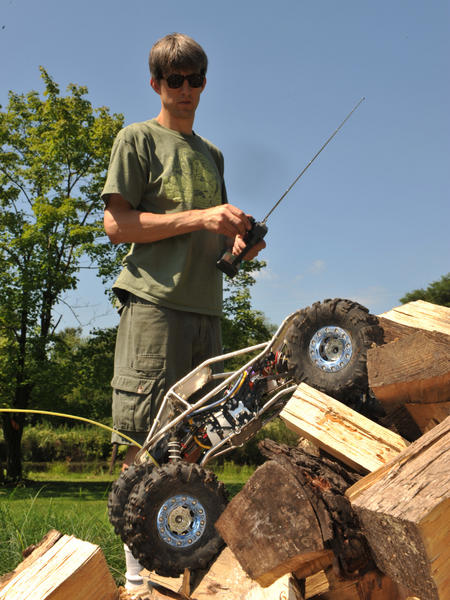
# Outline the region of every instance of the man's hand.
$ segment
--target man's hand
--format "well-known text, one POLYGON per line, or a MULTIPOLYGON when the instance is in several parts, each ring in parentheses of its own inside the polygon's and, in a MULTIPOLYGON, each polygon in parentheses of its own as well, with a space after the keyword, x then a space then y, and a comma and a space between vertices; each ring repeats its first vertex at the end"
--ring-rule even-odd
POLYGON ((234 238, 238 235, 243 237, 247 231, 251 229, 251 224, 247 215, 240 209, 230 204, 224 204, 201 211, 203 212, 204 228, 215 233, 222 234, 230 238, 234 238))
MULTIPOLYGON (((243 260, 247 260, 248 261, 253 259, 257 256, 260 251, 266 247, 266 243, 263 239, 254 246, 243 256, 243 260)), ((246 243, 242 236, 238 234, 234 239, 232 250, 231 250, 233 255, 238 256, 242 252, 246 245, 246 243)))

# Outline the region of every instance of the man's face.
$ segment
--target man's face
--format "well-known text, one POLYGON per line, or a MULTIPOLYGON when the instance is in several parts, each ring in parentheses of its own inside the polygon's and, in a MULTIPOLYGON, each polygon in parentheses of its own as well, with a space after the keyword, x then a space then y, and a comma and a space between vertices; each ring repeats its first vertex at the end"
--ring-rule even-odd
POLYGON ((186 76, 193 75, 193 71, 187 71, 181 70, 166 75, 165 77, 158 81, 151 79, 151 87, 160 95, 163 108, 174 117, 183 119, 190 118, 194 118, 195 112, 200 100, 200 95, 206 84, 206 77, 199 87, 192 87, 186 78, 178 88, 170 87, 174 78, 169 75, 179 75, 186 76))

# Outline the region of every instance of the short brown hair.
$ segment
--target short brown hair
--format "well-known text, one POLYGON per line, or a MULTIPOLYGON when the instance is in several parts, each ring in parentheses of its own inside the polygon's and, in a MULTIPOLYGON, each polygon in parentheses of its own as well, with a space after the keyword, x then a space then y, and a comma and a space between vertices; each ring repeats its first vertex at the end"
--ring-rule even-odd
POLYGON ((159 80, 166 74, 174 70, 191 70, 205 74, 207 69, 208 61, 206 54, 203 49, 197 42, 187 35, 178 33, 172 33, 157 41, 151 49, 149 57, 149 62, 150 72, 153 79, 159 80))

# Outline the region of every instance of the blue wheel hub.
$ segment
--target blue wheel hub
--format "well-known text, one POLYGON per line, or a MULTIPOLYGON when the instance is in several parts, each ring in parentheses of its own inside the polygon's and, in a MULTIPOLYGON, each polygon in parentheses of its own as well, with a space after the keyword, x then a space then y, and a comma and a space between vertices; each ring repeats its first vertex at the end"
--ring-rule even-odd
POLYGON ((174 548, 183 548, 193 546, 201 537, 205 530, 207 521, 205 509, 197 499, 188 495, 181 494, 172 496, 165 501, 158 512, 157 518, 158 532, 161 539, 174 548))

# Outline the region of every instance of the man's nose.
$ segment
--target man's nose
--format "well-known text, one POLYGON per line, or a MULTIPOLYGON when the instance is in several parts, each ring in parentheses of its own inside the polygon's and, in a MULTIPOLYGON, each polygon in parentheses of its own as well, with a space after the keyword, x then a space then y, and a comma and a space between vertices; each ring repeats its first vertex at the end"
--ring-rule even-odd
POLYGON ((185 92, 190 90, 190 86, 187 79, 184 79, 184 80, 180 89, 185 92))

